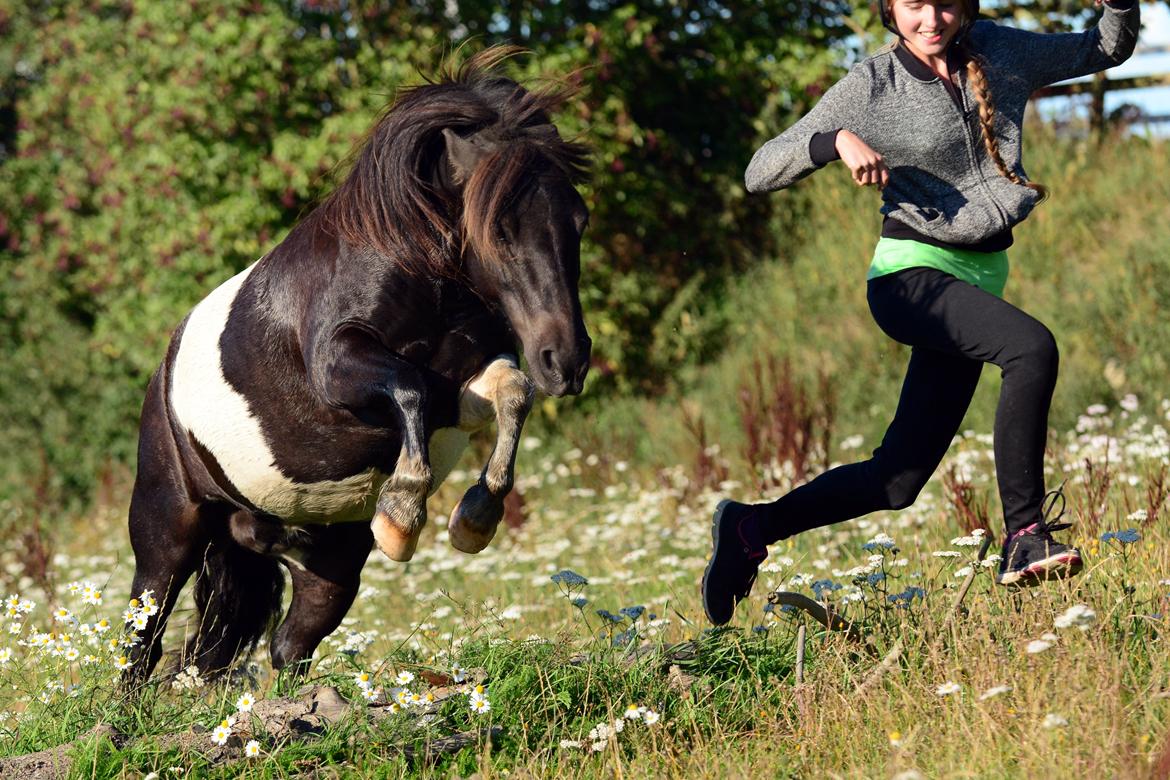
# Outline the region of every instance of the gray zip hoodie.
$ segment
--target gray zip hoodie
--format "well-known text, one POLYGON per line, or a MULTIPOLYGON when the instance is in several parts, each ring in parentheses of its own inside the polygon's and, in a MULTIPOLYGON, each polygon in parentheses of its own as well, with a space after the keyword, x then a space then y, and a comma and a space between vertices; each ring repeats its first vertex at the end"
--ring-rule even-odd
MULTIPOLYGON (((744 175, 748 191, 763 192, 786 188, 820 167, 811 157, 810 144, 814 135, 847 128, 882 156, 891 173, 889 183, 882 192, 882 213, 937 241, 958 245, 976 244, 1021 222, 1040 199, 1033 189, 1013 183, 1000 174, 984 148, 976 103, 963 69, 959 70, 960 101, 956 102, 937 76, 913 75, 888 46, 853 67, 848 74, 828 90, 808 114, 756 152, 744 175)), ((1125 10, 1105 6, 1099 25, 1083 33, 1041 34, 1000 26, 988 21, 975 22, 968 34, 972 50, 984 56, 985 72, 996 110, 994 125, 1001 155, 1007 167, 1027 181, 1021 161, 1022 124, 1027 100, 1033 91, 1052 83, 1101 71, 1126 60, 1134 51, 1140 23, 1138 3, 1125 10)))

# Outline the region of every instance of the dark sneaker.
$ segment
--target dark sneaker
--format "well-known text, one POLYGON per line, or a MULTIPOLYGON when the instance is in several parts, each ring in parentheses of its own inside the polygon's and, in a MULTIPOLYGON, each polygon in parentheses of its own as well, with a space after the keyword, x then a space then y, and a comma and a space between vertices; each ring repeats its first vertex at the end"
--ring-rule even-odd
POLYGON ((1052 532, 1071 528, 1071 523, 1050 522, 1047 518, 1059 498, 1062 507, 1056 518, 1063 514, 1063 495, 1059 489, 1048 494, 1051 499, 1044 512, 1045 519, 1009 535, 1004 544, 997 581, 1001 585, 1016 587, 1028 587, 1047 580, 1071 577, 1081 571, 1083 564, 1081 554, 1076 548, 1056 542, 1051 536, 1052 532))
POLYGON ((767 549, 760 541, 752 520, 759 507, 723 499, 714 513, 712 529, 713 551, 702 578, 702 600, 707 617, 714 625, 724 625, 732 619, 737 603, 747 597, 755 581, 759 566, 767 556, 767 549))

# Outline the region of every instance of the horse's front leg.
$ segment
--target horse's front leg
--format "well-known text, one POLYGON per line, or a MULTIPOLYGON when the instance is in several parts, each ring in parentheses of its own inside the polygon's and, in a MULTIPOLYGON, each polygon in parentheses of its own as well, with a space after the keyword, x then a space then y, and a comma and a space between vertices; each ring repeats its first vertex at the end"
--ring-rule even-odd
POLYGON ((419 536, 426 521, 426 499, 432 489, 433 475, 429 461, 425 419, 427 394, 424 376, 418 367, 390 353, 364 330, 353 328, 338 332, 313 355, 313 378, 323 398, 332 406, 348 409, 361 419, 383 420, 387 414, 400 433, 401 447, 393 472, 380 489, 371 526, 378 549, 395 561, 409 561, 414 554, 419 536))
POLYGON ((426 522, 426 500, 431 491, 433 475, 429 459, 424 421, 425 389, 421 373, 414 371, 408 384, 401 382, 405 371, 399 371, 398 376, 399 382, 392 390, 391 394, 402 434, 402 447, 393 473, 382 486, 377 500, 376 511, 371 526, 377 547, 392 560, 404 562, 412 558, 417 546, 418 538, 426 522))
POLYGON ((460 396, 460 428, 471 429, 482 427, 494 416, 497 422, 496 442, 491 455, 477 483, 467 491, 453 512, 448 529, 450 543, 458 550, 469 553, 477 553, 486 547, 493 537, 504 510, 504 498, 513 487, 515 461, 520 434, 525 420, 532 407, 535 391, 534 383, 518 367, 515 359, 510 356, 501 356, 494 360, 465 386, 460 396))

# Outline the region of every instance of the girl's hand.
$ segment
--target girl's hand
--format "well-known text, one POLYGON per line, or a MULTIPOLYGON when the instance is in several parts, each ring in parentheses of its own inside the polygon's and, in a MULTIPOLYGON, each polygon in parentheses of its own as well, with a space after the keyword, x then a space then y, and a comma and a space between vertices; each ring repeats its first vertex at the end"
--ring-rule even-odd
POLYGON ((844 128, 837 132, 835 147, 841 159, 850 170, 854 181, 860 186, 875 185, 881 190, 889 183, 889 171, 882 157, 853 133, 844 128))

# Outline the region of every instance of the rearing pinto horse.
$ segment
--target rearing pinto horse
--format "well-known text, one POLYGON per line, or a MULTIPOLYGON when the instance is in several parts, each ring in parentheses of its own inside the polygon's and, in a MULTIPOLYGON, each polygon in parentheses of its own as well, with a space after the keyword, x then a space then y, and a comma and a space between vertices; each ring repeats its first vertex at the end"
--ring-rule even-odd
POLYGON ((159 605, 134 653, 128 679, 145 680, 159 660, 163 630, 181 588, 194 573, 198 626, 185 657, 205 673, 224 670, 275 624, 281 610, 282 563, 292 576, 292 603, 270 640, 273 667, 304 669, 320 641, 337 627, 358 593, 360 572, 374 544, 397 562, 411 559, 426 518, 425 499, 449 473, 473 431, 497 420, 497 442, 478 482, 468 490, 449 520, 450 543, 460 551, 479 553, 493 538, 512 479, 519 434, 537 387, 551 396, 580 393, 591 354, 578 296, 579 246, 589 213, 576 189, 589 162, 584 146, 561 139, 549 116, 567 100, 567 90, 530 91, 494 71, 515 49, 501 46, 481 52, 437 81, 403 91, 372 128, 346 180, 271 252, 212 292, 180 324, 147 390, 141 421, 138 468, 128 521, 136 563, 133 592, 154 591, 159 605), (531 378, 517 367, 520 342, 531 378))

